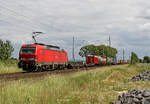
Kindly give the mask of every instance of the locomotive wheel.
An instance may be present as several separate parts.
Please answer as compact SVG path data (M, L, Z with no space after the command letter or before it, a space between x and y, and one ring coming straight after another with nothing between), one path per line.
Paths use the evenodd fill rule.
M25 71L28 71L26 67L23 67L24 72Z
M69 69L73 69L73 66L70 64L68 64L67 68Z
M31 68L24 66L23 65L23 70L28 72L32 72L33 70Z
M37 66L34 71L37 72L41 72L42 70L43 69L39 66Z
M52 66L52 70L55 70L55 65L53 64Z
M57 69L62 70L63 68L63 66L62 65L58 65Z

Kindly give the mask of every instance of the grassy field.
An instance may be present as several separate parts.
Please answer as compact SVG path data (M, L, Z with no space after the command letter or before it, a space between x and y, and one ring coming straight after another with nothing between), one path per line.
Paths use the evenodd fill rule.
M131 89L135 89L150 88L150 82L147 81L143 82L141 81L137 82L133 82L129 81L129 79L139 73L145 70L149 70L150 69L150 65L148 64L140 64L138 65L132 66L126 65L107 67L96 69L98 70L85 71L73 74L74 75L68 74L70 75L52 75L43 79L27 79L15 81L7 82L0 82L0 104L110 104L108 103L114 100L117 99L118 95L124 91L130 90Z
M18 61L16 60L7 60L3 61L0 61L0 74L8 73L21 72L22 70L17 67L17 65Z

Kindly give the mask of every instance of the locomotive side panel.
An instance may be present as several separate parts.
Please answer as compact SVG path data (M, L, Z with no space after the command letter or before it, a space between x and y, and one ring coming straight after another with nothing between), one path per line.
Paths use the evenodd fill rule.
M43 62L51 64L56 63L54 64L58 63L56 64L61 63L67 63L68 62L67 58L68 59L67 53L66 53L63 51L49 50L45 49L41 49L40 51L39 49L38 56L38 62L41 63L45 63Z
M67 66L68 62L68 56L66 51L65 51L61 53L61 62L65 62Z
M37 55L38 59L37 63L40 63L45 62L45 50L42 46L42 48L38 48L38 52Z

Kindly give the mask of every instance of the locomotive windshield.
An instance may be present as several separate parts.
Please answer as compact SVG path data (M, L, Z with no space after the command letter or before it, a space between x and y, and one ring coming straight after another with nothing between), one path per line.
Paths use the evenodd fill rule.
M21 49L21 53L24 54L34 54L36 49L35 47L24 47Z

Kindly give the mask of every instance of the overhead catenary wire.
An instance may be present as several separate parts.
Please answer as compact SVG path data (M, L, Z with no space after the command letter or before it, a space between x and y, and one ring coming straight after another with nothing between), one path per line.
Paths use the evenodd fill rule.
M28 20L29 23L30 21L31 25L33 25L35 27L36 25L36 29L38 25L39 26L40 24L40 28L42 26L45 26L47 28L49 27L45 25L47 25L47 23L43 23L39 21L35 23L37 24L35 25L31 23L32 22L30 18L26 16L15 11L5 6L4 5L6 4L2 3L0 4L4 4L2 5L0 5L0 7L1 7L8 10L9 11L15 14L17 14L18 17L19 16L23 17ZM53 26L51 26L51 29L55 28L58 29L57 27ZM20 15L18 15L18 14L19 14Z
M6 6L3 6L6 4L1 5L2 4L1 2L0 6L1 7L8 10L9 11L13 13L18 15L19 16L23 17L29 20L30 20L30 18L22 14L15 11L16 10L11 9ZM38 23L40 23L39 21Z
M27 22L23 22L26 24L30 26L31 26L31 27L34 31L37 30L41 29L41 26L36 23L35 26L32 22L31 24L31 19L30 19L27 17L23 15L21 15L18 13L8 8L1 5L0 6L1 8L5 9L10 12L14 14L10 14L8 15L14 16L17 20L18 17L22 17L27 20L29 21ZM19 19L22 20L22 18ZM18 16L18 14L19 14L19 15ZM42 25L42 24L41 23L41 25Z
M20 11L19 13L8 7L8 6L1 3L0 5L0 9L1 8L5 10L8 10L6 11L10 13L6 14L11 16L17 20L19 19L21 21L22 19L23 23L21 23L22 26L21 27L25 27L27 29L21 28L20 30L20 26L20 25L17 24L19 28L18 29L19 31L23 30L21 31L25 31L27 30L28 34L29 32L32 33L34 31L41 31L47 34L49 33L53 33L62 31L62 29L60 27L54 26L54 22L53 25L50 25L50 24L52 21L49 23L49 22L42 24L42 23L38 21L39 22L33 21L35 20L31 21L33 20L27 16L21 15ZM17 28L14 30L12 28L12 31L18 30L17 29ZM32 18L37 18L34 16L32 16ZM16 24L14 25L17 27Z
M27 32L32 31L36 29L31 27L28 25L24 25L28 23L23 24L25 23L20 23L22 24L18 23L15 23L17 24L13 25L13 27L11 27L14 31L14 29L18 30L19 28L19 31L22 30L25 32L26 32L29 31ZM8 22L10 25L13 24L13 21L9 20L1 20L4 22ZM17 19L14 17L13 17L13 18ZM6 15L5 14L5 16L6 16Z
M12 29L11 26L7 27L8 28L4 27L4 28L8 29L12 30L10 32L8 31L10 30L6 31L3 32L8 32L8 33L5 34L11 33L14 34L11 32L15 32L18 33L18 31L21 32L23 32L23 34L28 33L26 34L30 34L34 31L41 31L47 34L49 31L50 33L50 29L52 28L57 30L57 32L62 30L61 29L56 27L56 26L53 25L52 27L51 24L48 28L48 25L51 23L46 23L48 24L44 23L44 24L38 21L37 23L34 19L33 21L32 18L35 18L35 16L31 18L22 14L19 12L14 10L3 3L0 3L0 10L2 11L1 13L1 15L5 15L7 19L3 18L1 19L5 19L1 21L6 21L11 25L14 27ZM47 32L46 30L50 27L50 28ZM12 20L15 19L15 21ZM3 12L4 10L4 13L2 13ZM2 25L1 27L3 28ZM20 21L20 25L19 23Z
M12 11L10 11L9 9L6 8L7 8L0 5L1 8L4 8L13 13L13 14L8 14L14 17L14 18L22 20L22 18L18 17L22 15L17 15L18 14ZM39 28L39 27L37 27L37 25L34 25L30 22L31 20L28 20L28 22L23 22L29 26L31 26L31 28L35 30L36 29L37 30L37 28ZM26 18L23 18L27 20ZM30 23L29 22L30 22Z
M17 27L20 30L21 29L21 30L23 29L24 30L26 29L26 30L32 30L33 31L33 30L37 30L37 29L33 28L33 26L26 22L23 22L18 24L18 23L14 24L14 22L10 20L1 20L5 22L7 22L11 24L14 24L13 26L13 29L14 29L14 27ZM11 16L12 18L18 19L18 17L15 17L13 15ZM20 27L23 27L23 28L20 28ZM9 16L8 14L7 16ZM25 25L25 24L27 24ZM5 15L6 16L6 15ZM18 27L19 27L19 28Z

